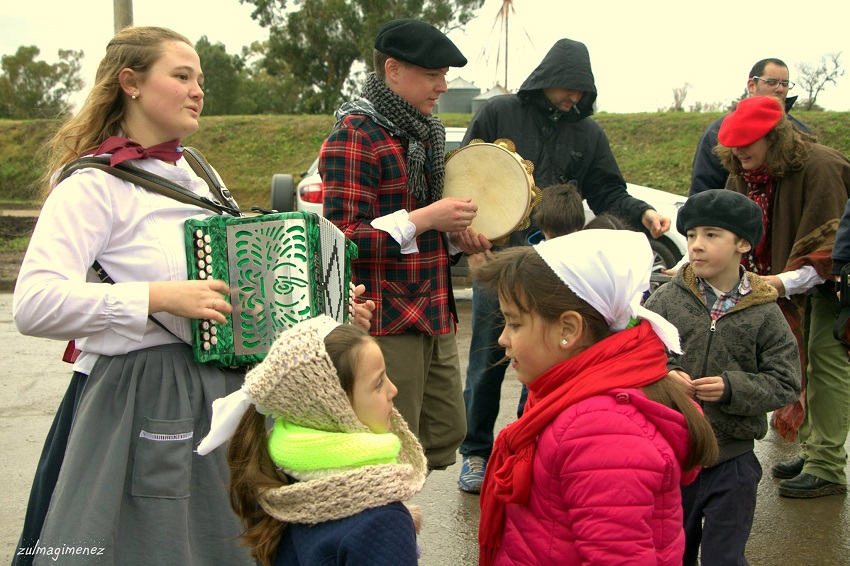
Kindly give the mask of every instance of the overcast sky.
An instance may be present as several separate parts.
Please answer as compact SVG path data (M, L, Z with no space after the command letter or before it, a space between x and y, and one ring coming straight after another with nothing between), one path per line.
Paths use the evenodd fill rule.
M566 0L513 0L514 11L509 18L508 88L516 90L556 40L566 37L584 42L588 46L597 86L599 111L622 113L652 111L671 105L674 89L691 84L685 104L727 102L742 94L750 67L759 59L776 56L788 64L792 81L796 79L796 65L802 62L816 63L823 54L842 51L843 68L850 68L850 3L846 0L815 0L808 2L781 0L642 0L600 0L577 2ZM113 31L112 0L42 0L33 3L8 0L0 5L0 55L13 54L20 45L37 45L44 61L56 62L58 48L84 50L83 75L89 85ZM134 24L166 26L182 33L194 42L205 34L212 43L222 42L231 55L240 52L242 46L268 36L250 17L252 6L240 4L238 0L205 0L191 5L171 0L134 0ZM504 39L497 16L503 0L488 0L464 32L454 31L449 34L470 62L464 69L451 69L449 80L460 77L485 90L504 79ZM820 95L817 102L829 110L850 111L850 72ZM791 94L805 95L799 85Z

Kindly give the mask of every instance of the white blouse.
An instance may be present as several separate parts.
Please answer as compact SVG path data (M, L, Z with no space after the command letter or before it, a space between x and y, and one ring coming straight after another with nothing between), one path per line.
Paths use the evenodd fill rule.
M149 281L182 281L188 279L183 224L188 218L206 218L211 212L146 190L100 170L86 168L76 172L55 187L43 206L19 274L13 298L13 316L18 330L23 334L62 340L76 340L76 345L82 352L73 369L88 374L100 355L118 355L162 344L178 342L177 338L148 320ZM127 161L126 163L167 178L202 196L212 197L206 183L194 173L183 158L175 166L155 159ZM190 342L189 320L162 312L153 315L184 342ZM96 259L116 284L101 284L91 267Z

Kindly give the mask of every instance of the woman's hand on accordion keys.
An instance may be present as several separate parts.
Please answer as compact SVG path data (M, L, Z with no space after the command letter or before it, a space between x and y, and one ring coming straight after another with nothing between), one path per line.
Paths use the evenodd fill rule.
M361 284L354 286L352 282L351 287L352 293L349 307L350 321L366 330L370 330L373 313L376 307L375 303L371 300L367 300L361 303L356 302L356 298L365 293L365 285Z
M210 319L222 324L226 324L225 314L232 313L232 307L225 298L230 292L228 285L224 281L213 279L194 281L162 281L149 283L149 313L166 312L173 315L193 319Z

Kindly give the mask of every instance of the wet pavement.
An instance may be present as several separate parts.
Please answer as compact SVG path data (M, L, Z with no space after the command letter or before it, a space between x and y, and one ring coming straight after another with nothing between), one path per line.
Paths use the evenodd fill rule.
M59 361L65 345L58 342L19 336L11 320L11 294L0 294L0 359L6 371L0 374L0 490L5 501L0 507L0 562L9 563L20 530L33 473L47 430L70 377L70 366ZM813 566L850 566L850 501L846 495L807 500L781 499L776 493L777 480L770 478L769 466L796 455L796 447L770 432L765 440L758 442L756 452L766 472L759 488L759 500L747 554L752 565ZM412 500L424 510L425 526L419 540L423 553L420 564L424 566L463 566L477 564L478 496L461 492L457 486L460 463L430 474L424 490ZM502 427L514 417L521 387L509 372L502 387L502 408L496 427ZM468 293L458 292L461 323L458 332L461 367L465 370L469 344L471 304Z

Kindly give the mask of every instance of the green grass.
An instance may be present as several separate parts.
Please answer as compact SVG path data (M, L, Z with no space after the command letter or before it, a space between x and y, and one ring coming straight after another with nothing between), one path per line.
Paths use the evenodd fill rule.
M24 236L6 240L0 239L0 252L24 252L29 244L30 236Z
M198 148L216 168L243 208L268 207L271 176L276 173L290 173L296 177L310 165L334 123L333 116L266 115L262 116L229 116L202 118L200 131L186 140L187 144ZM605 131L626 181L679 194L687 194L694 149L705 127L722 113L679 113L600 114L595 117ZM41 173L41 164L36 161L36 152L57 126L56 121L0 121L0 183L2 198L12 202L25 201L36 202L34 184ZM820 142L850 156L850 112L796 112L796 116L809 126L819 137ZM469 114L445 114L440 117L447 126L466 126L471 118Z

